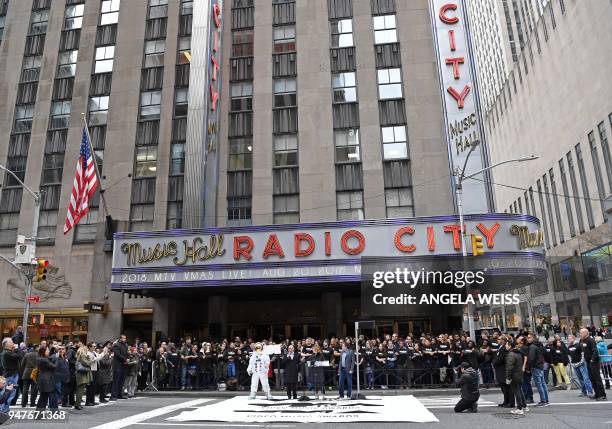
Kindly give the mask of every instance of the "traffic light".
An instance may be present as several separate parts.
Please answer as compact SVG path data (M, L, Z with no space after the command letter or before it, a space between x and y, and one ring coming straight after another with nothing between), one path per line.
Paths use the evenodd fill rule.
M484 255L484 248L483 237L479 235L472 234L471 237L472 246L472 250L473 256L479 256Z
M36 261L36 272L33 279L33 282L40 282L46 279L47 271L47 269L49 265L49 261L45 259L41 258L37 258Z

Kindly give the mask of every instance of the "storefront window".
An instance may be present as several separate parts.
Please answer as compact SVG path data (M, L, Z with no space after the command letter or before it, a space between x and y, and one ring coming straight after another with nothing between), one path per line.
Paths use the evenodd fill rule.
M612 242L588 251L582 254L582 258L585 276L585 282L588 285L612 279Z
M30 317L28 325L28 343L38 343L42 340L74 341L76 339L86 340L88 328L88 321L87 317L69 317L51 316L38 313L34 313ZM1 332L3 337L10 337L15 334L17 326L22 326L22 318L8 318L6 319L0 319Z

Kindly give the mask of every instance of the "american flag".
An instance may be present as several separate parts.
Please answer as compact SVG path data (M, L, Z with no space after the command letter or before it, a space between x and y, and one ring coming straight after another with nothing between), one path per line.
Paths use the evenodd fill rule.
M77 163L76 174L70 199L68 206L67 215L64 227L64 234L67 234L79 221L83 217L89 212L89 202L98 186L98 179L96 173L88 136L87 130L84 126L80 150L80 155Z

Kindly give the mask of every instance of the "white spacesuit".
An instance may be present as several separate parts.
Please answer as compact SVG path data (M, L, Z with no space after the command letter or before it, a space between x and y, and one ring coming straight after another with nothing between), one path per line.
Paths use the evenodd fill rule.
M272 397L268 381L268 373L270 362L270 357L262 352L262 348L260 344L256 344L254 353L252 355L249 360L249 364L246 372L251 376L251 389L249 399L255 399L260 381L262 385L262 388L268 399L272 399Z

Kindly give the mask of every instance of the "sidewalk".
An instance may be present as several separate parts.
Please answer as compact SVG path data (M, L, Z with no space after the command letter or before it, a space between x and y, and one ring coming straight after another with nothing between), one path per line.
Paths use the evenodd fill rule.
M200 398L213 397L217 398L222 397L249 396L249 390L235 391L197 390L193 391L187 390L183 391L177 390L150 391L138 392L139 396L163 397ZM391 389L361 390L361 393L367 396L385 396L414 395L415 397L424 396L455 396L459 395L459 388L421 388L417 389ZM335 397L339 396L338 390L327 390L326 395L330 397ZM286 395L286 391L273 389L272 394L276 396ZM314 396L314 392L298 390L298 397L304 393L309 396ZM489 391L494 392L500 388L493 387L489 389L481 388L481 393ZM353 385L353 394L357 388ZM259 395L263 395L260 389Z

